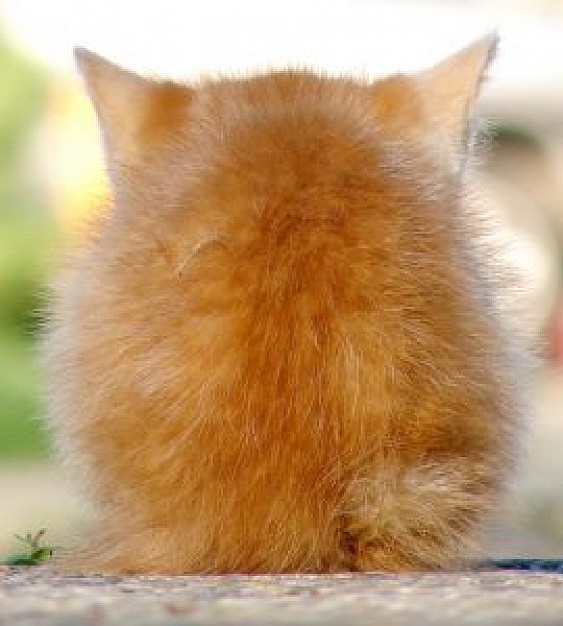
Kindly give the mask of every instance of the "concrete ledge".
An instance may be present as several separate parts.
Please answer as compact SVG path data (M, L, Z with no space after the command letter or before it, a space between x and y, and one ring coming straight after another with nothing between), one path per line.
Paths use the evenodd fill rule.
M481 571L401 575L266 576L113 577L91 576L61 576L50 571L48 567L26 568L3 567L0 571L0 626L64 626L75 624L142 626L265 624L313 624L354 626L380 624L387 626L436 625L442 626L477 625L504 626L554 625L563 623L563 575L545 572Z

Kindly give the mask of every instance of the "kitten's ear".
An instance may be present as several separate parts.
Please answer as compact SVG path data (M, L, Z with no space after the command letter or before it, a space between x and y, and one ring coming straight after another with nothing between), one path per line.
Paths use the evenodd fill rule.
M136 134L143 122L151 92L151 81L126 70L83 48L76 48L74 52L77 65L86 84L86 88L94 106L107 148L112 151L128 154L137 149L136 142Z
M474 105L487 70L496 53L498 38L496 34L490 34L442 61L432 68L415 75L424 99L428 115L446 132L446 138L456 153L464 151L470 136Z
M78 47L75 51L76 62L85 82L87 91L94 105L103 137L106 150L110 160L125 165L131 165L143 150L146 141L157 137L168 130L176 130L176 126L185 114L192 95L192 88L169 81L160 81L148 79L120 67L93 53Z

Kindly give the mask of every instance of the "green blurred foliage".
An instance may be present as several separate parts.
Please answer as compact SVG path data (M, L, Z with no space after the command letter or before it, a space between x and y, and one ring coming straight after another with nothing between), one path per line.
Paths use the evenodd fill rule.
M36 355L36 340L44 306L45 286L49 252L56 238L55 229L45 205L45 201L32 184L26 165L30 138L45 104L46 82L41 72L7 45L0 46L0 458L25 454L45 454L48 450L47 438L41 425L43 410L40 391L40 378Z

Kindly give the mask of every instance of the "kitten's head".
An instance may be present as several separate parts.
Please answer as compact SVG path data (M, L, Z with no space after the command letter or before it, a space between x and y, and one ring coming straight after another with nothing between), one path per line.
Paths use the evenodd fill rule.
M448 170L455 172L463 161L471 136L472 109L482 78L496 48L496 36L490 36L480 40L430 69L414 75L397 75L370 83L344 78L330 78L303 71L282 71L241 79L221 79L192 85L146 79L120 68L85 50L76 50L76 57L97 112L103 135L110 174L115 193L132 184L138 189L145 183L170 187L176 178L200 176L229 161L235 170L237 157L250 178L270 177L274 171L280 184L301 185L309 175L318 178L323 171L341 164L341 179L358 168L353 157L365 158L360 146L380 137L382 146L387 147L391 161L425 149Z
M264 195L276 185L281 196L300 190L306 206L307 192L327 186L358 186L367 170L390 170L419 157L433 163L447 175L460 171L472 134L472 109L482 79L496 48L496 37L489 35L430 69L413 75L397 75L372 82L321 76L307 71L279 71L248 78L210 80L193 85L147 79L120 68L81 48L75 53L100 122L114 195L147 200L147 194L155 200L181 198L196 178L201 185L211 181L216 193L218 177L225 195L231 193L234 185L238 192L250 194L249 201L259 211Z

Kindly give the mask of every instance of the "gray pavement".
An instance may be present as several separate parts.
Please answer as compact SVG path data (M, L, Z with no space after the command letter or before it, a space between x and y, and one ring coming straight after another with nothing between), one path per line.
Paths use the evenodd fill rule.
M399 575L351 574L324 576L226 576L138 577L60 576L43 567L33 568L4 568L0 570L0 626L68 626L72 624L110 626L235 625L295 624L360 626L367 625L403 626L452 625L522 626L563 624L563 575L544 572L480 571Z

